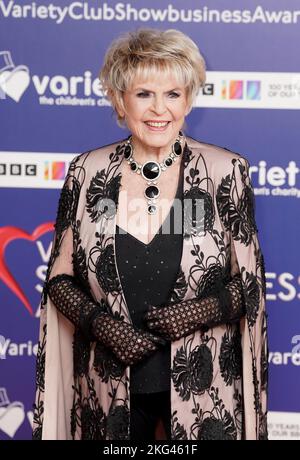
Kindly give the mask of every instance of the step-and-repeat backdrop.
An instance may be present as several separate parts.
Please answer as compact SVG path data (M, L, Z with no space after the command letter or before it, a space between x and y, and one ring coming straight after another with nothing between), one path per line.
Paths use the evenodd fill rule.
M256 217L266 264L268 312L269 316L270 379L269 388L269 430L271 439L300 439L300 308L299 236L300 220L300 112L300 9L299 0L246 0L242 2L235 0L136 0L126 1L0 0L0 326L0 439L26 439L31 437L32 410L39 316L38 306L50 252L53 227L59 194L68 164L75 154L124 138L128 133L117 126L110 107L98 86L97 76L105 51L112 39L121 33L138 27L177 28L188 34L199 46L207 62L207 82L187 120L187 134L202 141L217 144L243 154L251 162L251 175L256 197Z

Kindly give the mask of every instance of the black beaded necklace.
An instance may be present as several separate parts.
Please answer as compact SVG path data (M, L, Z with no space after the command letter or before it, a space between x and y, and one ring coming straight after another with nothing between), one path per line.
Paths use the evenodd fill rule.
M172 151L161 163L151 160L141 164L134 159L133 154L134 149L132 143L132 136L129 137L125 143L124 156L132 171L142 175L142 176L147 182L147 186L144 192L148 207L147 208L148 214L155 214L157 210L156 199L160 196L160 191L157 185L157 180L160 176L162 172L172 165L182 153L183 150L182 145L182 141L184 137L180 130L175 142L172 146Z

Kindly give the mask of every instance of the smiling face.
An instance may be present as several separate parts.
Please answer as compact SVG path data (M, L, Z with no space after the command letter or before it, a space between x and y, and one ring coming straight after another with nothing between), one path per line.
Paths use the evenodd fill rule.
M168 148L175 140L184 123L185 117L189 112L189 108L185 89L180 82L169 74L161 73L157 73L147 80L141 80L135 79L131 87L124 92L123 99L124 108L117 108L120 115L124 117L128 128L131 132L136 144L139 144L142 149L152 148Z

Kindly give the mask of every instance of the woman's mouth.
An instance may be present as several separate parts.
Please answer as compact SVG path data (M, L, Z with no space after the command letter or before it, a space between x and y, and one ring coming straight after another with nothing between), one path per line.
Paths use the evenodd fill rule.
M162 131L166 130L167 126L169 125L170 121L161 122L157 122L147 121L148 122L144 122L151 131Z

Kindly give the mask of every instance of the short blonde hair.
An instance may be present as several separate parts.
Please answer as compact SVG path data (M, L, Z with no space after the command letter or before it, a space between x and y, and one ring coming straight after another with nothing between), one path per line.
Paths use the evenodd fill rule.
M117 107L124 109L122 94L132 85L134 78L143 78L148 79L152 74L160 71L169 72L176 76L186 89L187 100L190 109L201 87L205 85L206 73L206 67L204 59L194 41L182 32L175 29L164 30L149 28L141 28L124 34L112 42L105 55L104 62L99 74L100 83L105 96L111 103L117 115L117 122L120 127L124 126L124 119L118 112Z

